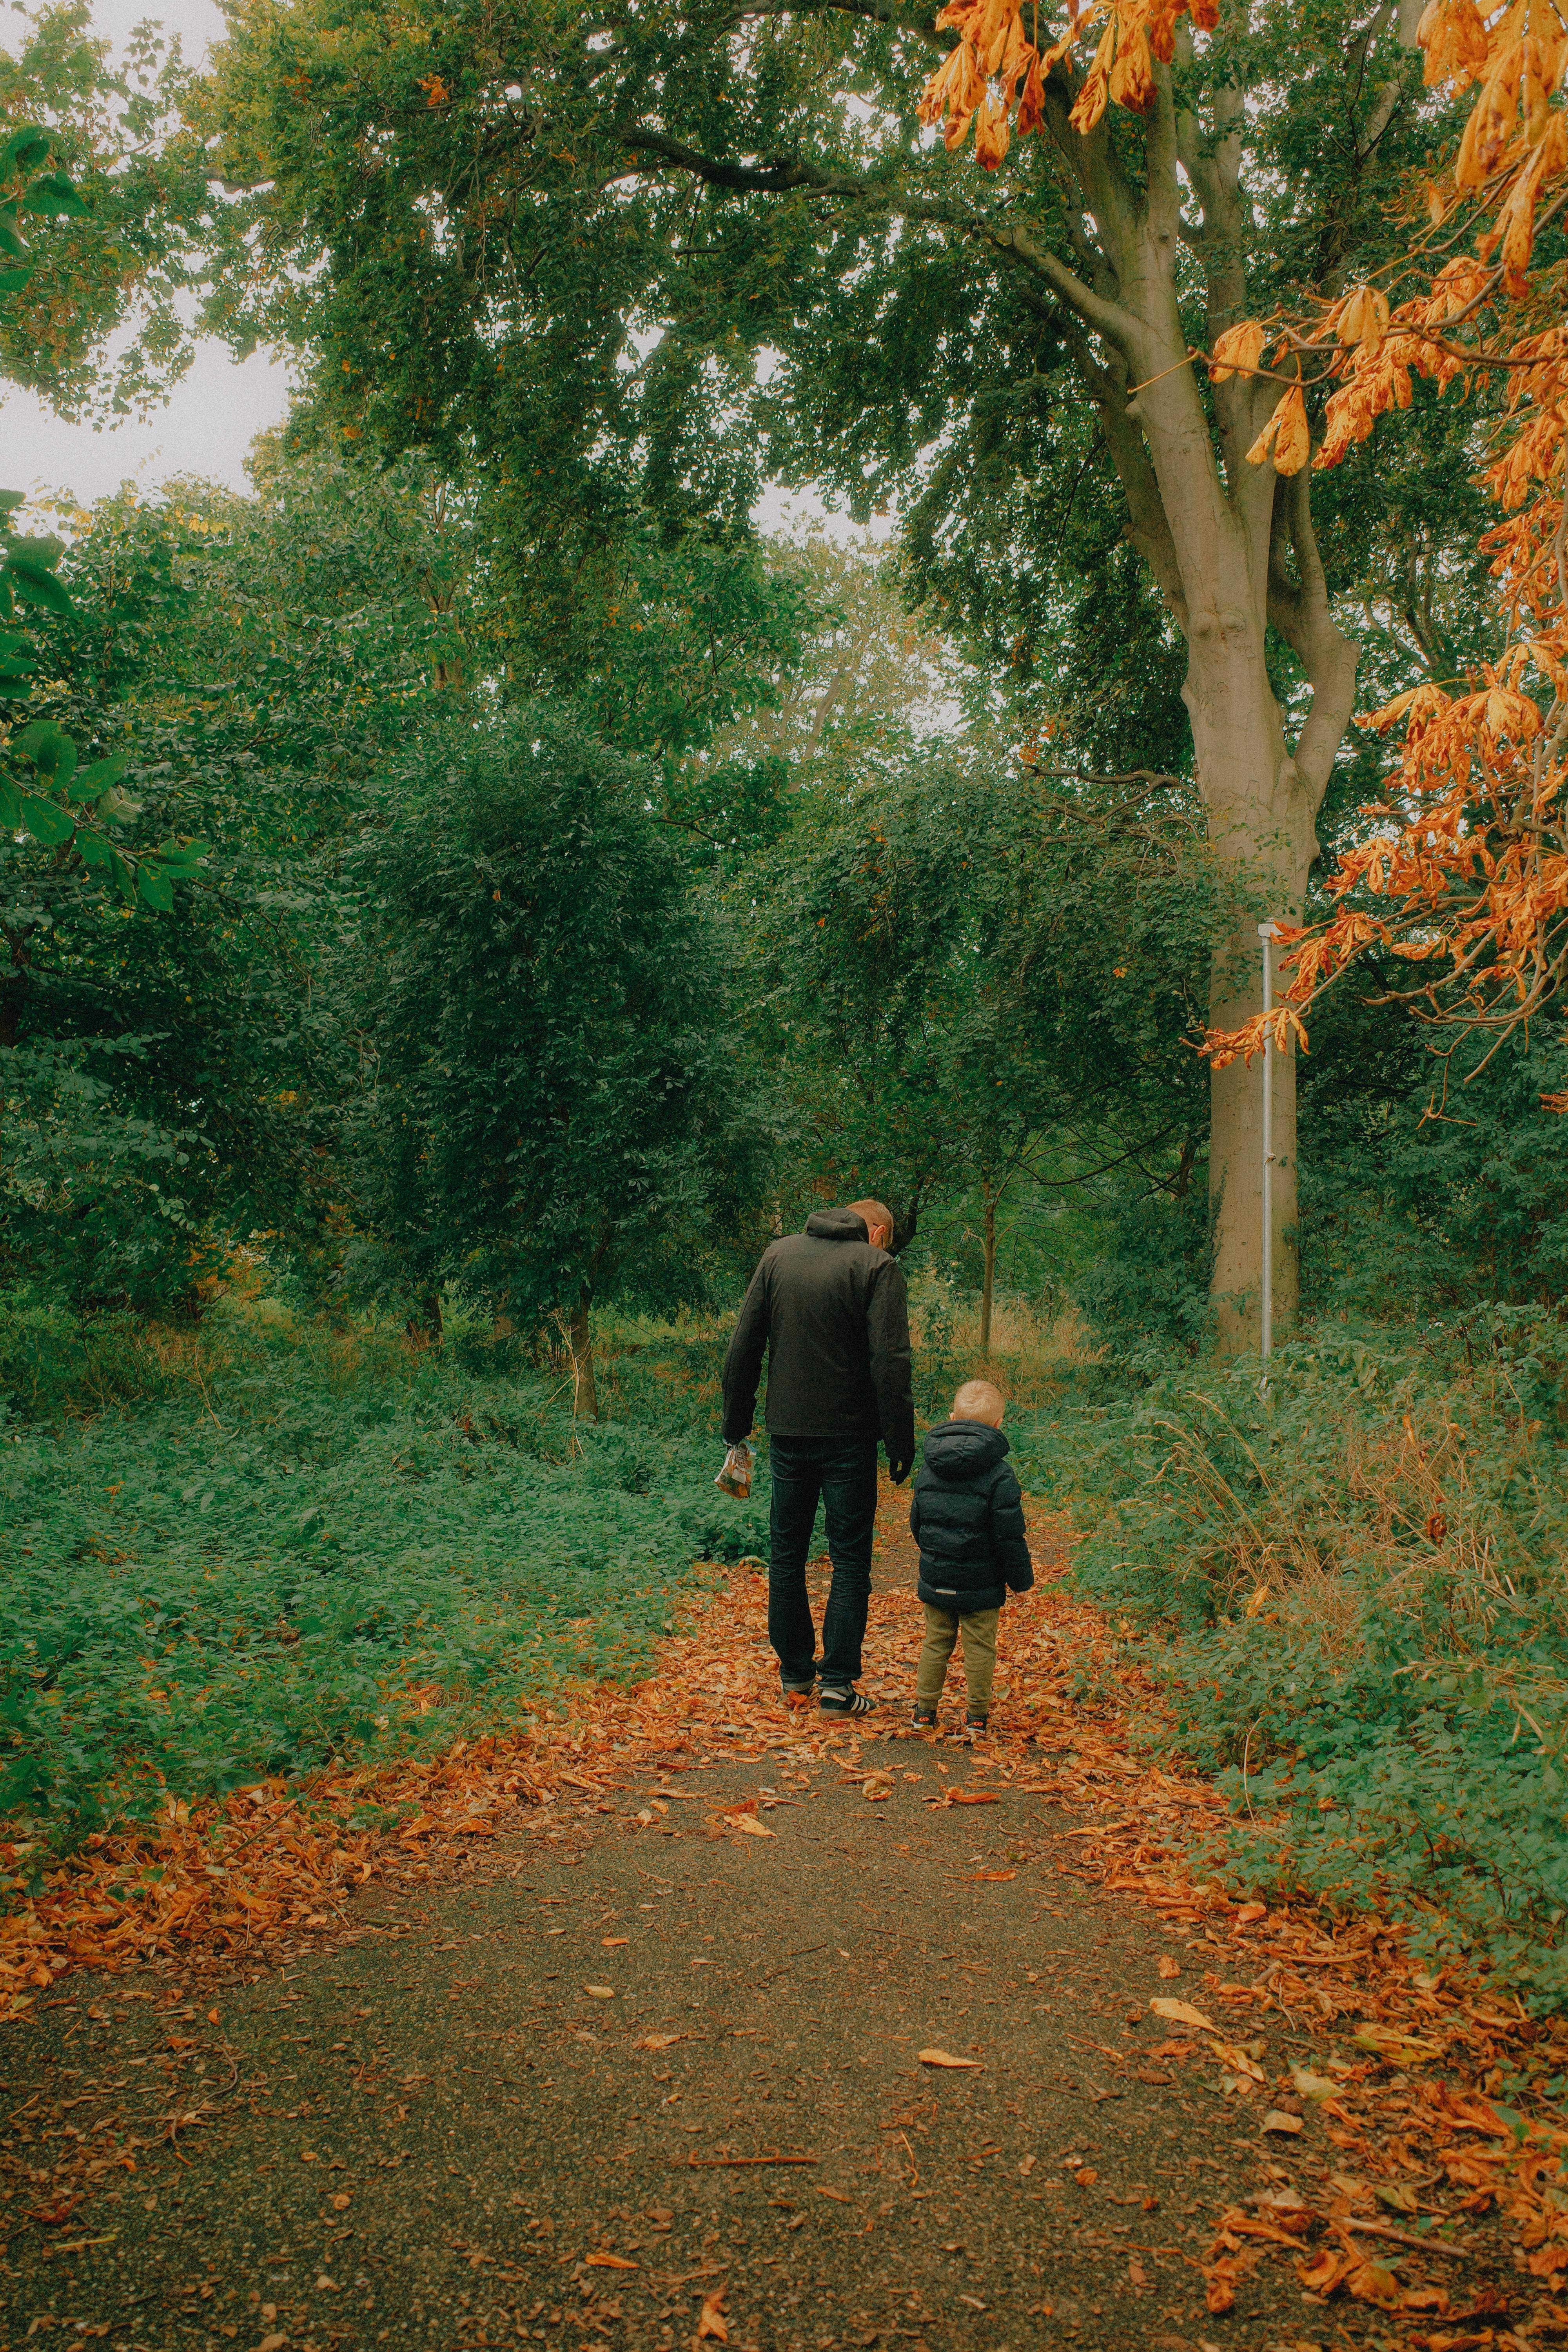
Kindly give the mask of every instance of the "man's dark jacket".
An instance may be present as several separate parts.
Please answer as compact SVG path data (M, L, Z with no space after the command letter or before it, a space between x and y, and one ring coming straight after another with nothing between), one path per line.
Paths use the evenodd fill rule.
M764 1349L769 1360L764 1425L771 1435L788 1438L881 1437L890 1465L908 1466L914 1455L910 1349L904 1279L891 1255L870 1245L865 1220L848 1210L813 1213L803 1234L783 1237L764 1252L743 1300L723 1369L723 1436L732 1444L751 1433Z
M911 1503L910 1528L920 1546L919 1597L924 1601L960 1615L1002 1606L1008 1589L1021 1593L1034 1585L1033 1566L1026 1539L1021 1489L1006 1460L1009 1443L1001 1432L979 1422L952 1420L929 1432Z

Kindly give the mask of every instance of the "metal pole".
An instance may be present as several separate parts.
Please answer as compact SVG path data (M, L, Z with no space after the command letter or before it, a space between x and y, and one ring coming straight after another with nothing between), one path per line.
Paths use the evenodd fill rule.
M1263 1055L1261 1204L1260 1352L1265 1365L1265 1385L1272 1344L1272 1045L1266 1030ZM1258 925L1262 961L1262 1004L1266 1017L1272 1010L1272 973L1271 952L1275 933L1272 922Z

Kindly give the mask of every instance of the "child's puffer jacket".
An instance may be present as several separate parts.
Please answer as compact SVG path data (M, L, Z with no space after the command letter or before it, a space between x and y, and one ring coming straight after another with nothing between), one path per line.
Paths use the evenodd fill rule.
M933 1428L926 1436L910 1512L910 1528L920 1546L920 1599L959 1615L1002 1606L1008 1589L1020 1593L1033 1587L1034 1572L1026 1538L1020 1486L1006 1461L1009 1442L1000 1431L976 1422L951 1421Z

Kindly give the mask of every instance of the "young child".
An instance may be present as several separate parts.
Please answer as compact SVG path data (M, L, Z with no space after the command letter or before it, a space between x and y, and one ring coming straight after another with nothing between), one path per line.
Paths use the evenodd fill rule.
M1035 1582L1018 1482L1007 1465L1008 1443L1001 1432L1005 1400L991 1382L974 1380L959 1388L950 1419L927 1433L910 1512L910 1528L920 1546L919 1597L925 1605L926 1634L918 1666L915 1726L933 1728L948 1664L961 1633L967 1689L965 1728L972 1737L986 1730L994 1669L999 1614L1008 1589L1022 1593Z

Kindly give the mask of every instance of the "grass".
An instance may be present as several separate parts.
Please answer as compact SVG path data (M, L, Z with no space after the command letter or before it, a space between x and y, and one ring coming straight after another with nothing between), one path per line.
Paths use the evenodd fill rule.
M161 1801L382 1757L504 1724L574 1678L638 1675L700 1560L766 1550L766 1454L749 1506L715 1491L721 1327L624 1327L605 1336L602 1424L574 1426L566 1382L528 1366L457 1301L440 1349L417 1351L398 1332L323 1330L265 1299L226 1298L195 1334L111 1324L65 1332L34 1307L0 1323L0 1359L26 1411L0 1427L0 1552L10 1605L0 1635L0 1805L48 1852ZM1163 1738L1215 1772L1233 1798L1228 1868L1256 1892L1294 1886L1405 1918L1432 1954L1479 1957L1542 2009L1568 2000L1568 1346L1555 1322L1498 1309L1418 1332L1322 1328L1277 1351L1266 1395L1256 1365L1172 1358L1155 1377L1117 1367L1067 1323L1007 1310L988 1367L1010 1396L1008 1427L1025 1488L1078 1520L1077 1589L1108 1609L1169 1694ZM937 1289L915 1298L917 1404L931 1422L979 1364L973 1320Z
M143 1332L145 1399L19 1421L0 1430L0 1553L9 1601L0 1636L0 1806L58 1851L109 1820L143 1814L170 1792L186 1798L497 1727L574 1676L634 1676L643 1671L695 1562L763 1549L766 1507L736 1505L711 1486L721 1456L710 1429L718 1360L711 1340L675 1340L609 1360L607 1387L615 1420L574 1428L562 1383L462 1342L421 1354L393 1335L336 1335L297 1323L261 1301L216 1311L202 1335ZM112 1339L119 1385L126 1387L123 1331Z

